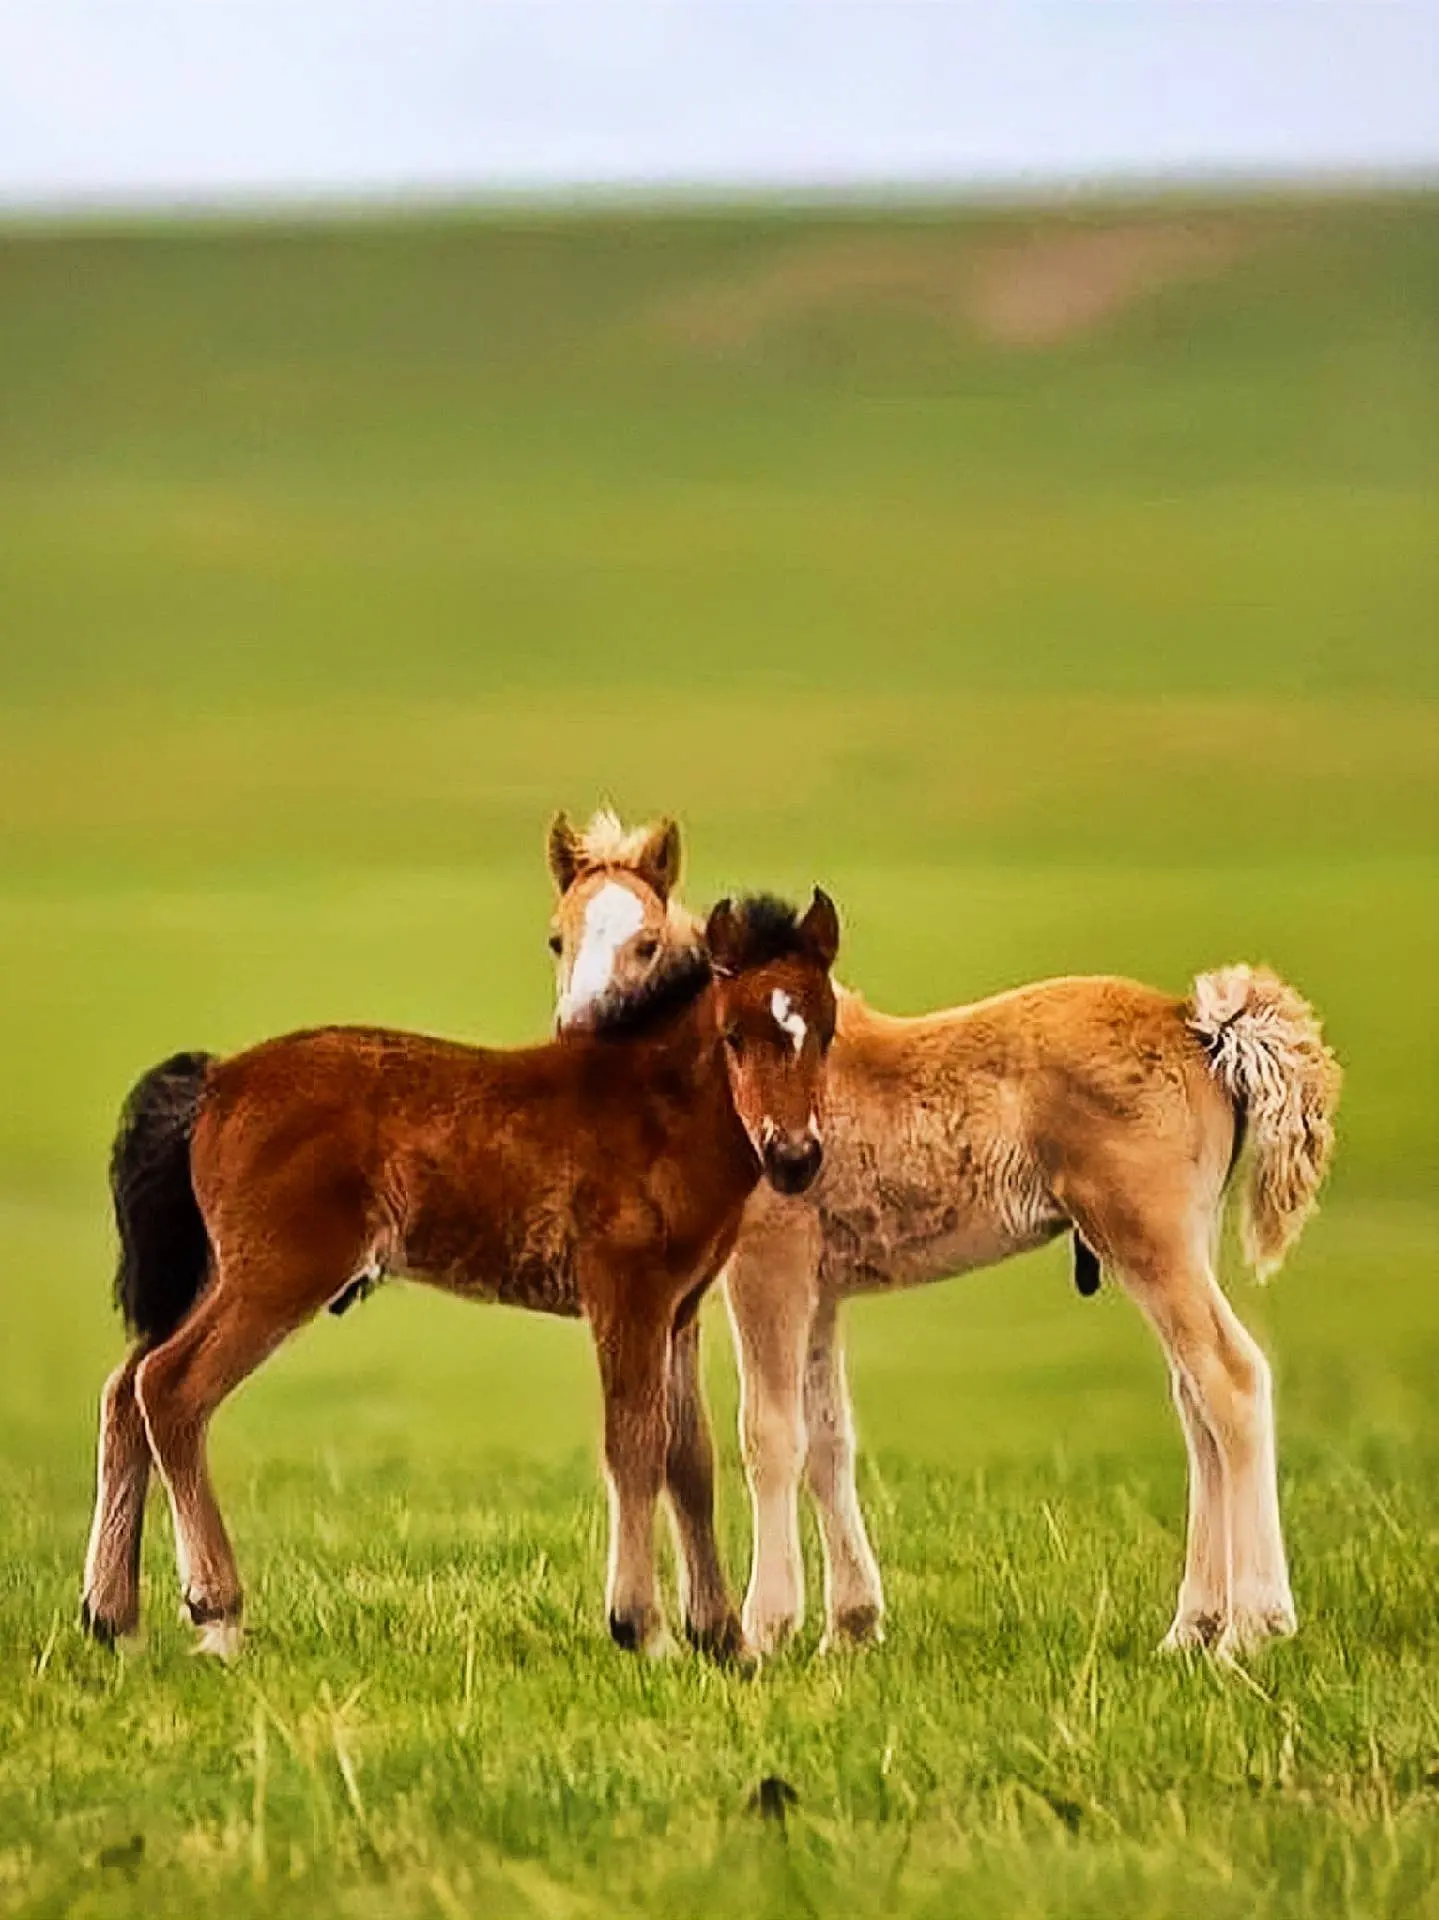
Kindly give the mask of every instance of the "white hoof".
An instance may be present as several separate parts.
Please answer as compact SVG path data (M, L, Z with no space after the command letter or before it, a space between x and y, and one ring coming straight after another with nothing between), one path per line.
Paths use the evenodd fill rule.
M1218 1647L1223 1636L1224 1624L1222 1615L1215 1611L1194 1610L1178 1613L1160 1645L1160 1651L1165 1654L1208 1651Z
M1269 1640L1292 1637L1297 1631L1297 1619L1292 1601L1281 1600L1273 1604L1235 1609L1219 1642L1219 1651L1224 1657L1235 1658L1253 1652Z
M229 1665L240 1656L243 1640L243 1626L239 1619L223 1619L206 1622L200 1626L193 1651L195 1655L213 1657Z
M824 1655L840 1650L849 1650L882 1644L885 1636L883 1607L873 1603L862 1603L840 1610L830 1622L821 1642L819 1652Z
M745 1616L744 1633L747 1645L755 1659L766 1659L777 1655L798 1634L800 1623L794 1616L780 1614L767 1618Z

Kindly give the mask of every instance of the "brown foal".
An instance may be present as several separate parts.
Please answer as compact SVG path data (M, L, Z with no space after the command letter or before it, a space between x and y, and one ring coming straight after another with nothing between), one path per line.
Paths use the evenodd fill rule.
M719 904L698 944L670 954L634 992L596 996L573 1031L545 1046L502 1053L384 1029L327 1028L272 1040L225 1060L182 1054L147 1073L129 1097L111 1165L121 1252L115 1291L136 1343L101 1397L97 1504L85 1574L84 1621L102 1641L133 1631L139 1620L139 1553L150 1458L169 1491L184 1602L205 1650L225 1656L238 1649L243 1593L206 1464L206 1429L219 1404L287 1337L327 1305L339 1312L386 1274L419 1279L451 1292L589 1320L604 1394L604 1453L612 1506L607 1602L610 1633L622 1647L654 1650L664 1643L654 1572L653 1512L667 1487L688 1574L684 1609L691 1638L723 1654L742 1642L714 1547L709 1435L697 1432L688 1381L671 1384L671 1353L734 1243L745 1201L763 1173L777 1190L799 1193L820 1168L825 1060L836 1017L829 973L840 939L835 908L819 891L803 916L767 898Z

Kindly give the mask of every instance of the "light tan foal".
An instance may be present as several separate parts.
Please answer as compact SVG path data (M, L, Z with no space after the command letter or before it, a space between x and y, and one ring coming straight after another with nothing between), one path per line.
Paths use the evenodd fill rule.
M740 1360L742 1445L754 1512L754 1555L742 1620L756 1651L771 1651L801 1624L805 1608L797 1492L803 1474L818 1507L824 1549L826 1642L879 1638L884 1614L883 1588L856 1491L854 1430L838 1315L849 1295L897 1290L986 1266L1073 1230L1077 1261L1099 1259L1138 1303L1165 1349L1189 1459L1187 1550L1178 1606L1164 1644L1238 1650L1296 1626L1279 1513L1271 1369L1217 1284L1215 1254L1224 1187L1247 1134L1244 1250L1261 1274L1277 1268L1311 1212L1331 1155L1340 1072L1307 1003L1269 971L1240 966L1201 976L1183 1001L1125 980L1101 977L1048 980L979 1003L909 1020L882 1015L843 990L830 1060L825 1165L811 1193L797 1202L760 1190L749 1203L724 1282ZM560 816L550 834L550 865L560 897L554 924L562 1021L594 995L629 987L668 945L692 938L690 917L673 900L681 853L674 824L627 831L605 812L579 834ZM616 911L615 888L636 905ZM718 1555L701 1555L712 1578Z

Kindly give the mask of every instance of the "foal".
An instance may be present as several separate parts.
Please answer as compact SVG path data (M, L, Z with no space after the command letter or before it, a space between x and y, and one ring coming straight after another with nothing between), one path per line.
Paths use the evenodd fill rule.
M820 1166L824 1065L836 1013L828 975L840 938L833 904L819 891L803 917L769 898L719 904L699 942L672 949L638 989L592 998L571 1033L544 1047L500 1053L394 1031L332 1027L276 1039L228 1059L182 1054L147 1073L129 1097L114 1152L112 1182L121 1247L116 1294L137 1343L102 1395L97 1503L85 1574L84 1621L102 1641L135 1629L139 1611L138 1567L148 1466L152 1456L170 1494L183 1598L205 1650L227 1656L239 1647L242 1589L206 1465L206 1428L219 1403L290 1334L327 1305L339 1310L386 1273L423 1280L451 1292L589 1319L602 1379L611 1522L607 1599L610 1632L622 1647L654 1648L662 1639L653 1560L653 1511L667 1479L680 1533L709 1543L702 1586L685 1594L690 1635L724 1653L741 1641L713 1551L712 1479L680 1417L672 1426L666 1406L671 1346L732 1249L744 1202L762 1175L790 1194L810 1183Z
M855 1486L855 1438L837 1319L845 1297L924 1283L996 1262L1071 1231L1079 1290L1094 1291L1102 1262L1140 1305L1164 1346L1190 1463L1186 1567L1167 1645L1241 1648L1296 1626L1279 1515L1270 1366L1219 1288L1214 1268L1223 1191L1247 1134L1250 1157L1242 1226L1246 1256L1262 1275L1277 1268L1308 1218L1332 1153L1340 1071L1309 1006L1268 970L1235 966L1200 975L1184 1000L1121 979L1055 979L923 1018L889 1018L841 988L830 1072L825 1170L805 1204L756 1193L726 1271L726 1292L742 1368L741 1437L754 1510L756 1544L743 1624L758 1652L775 1647L804 1617L796 1496L802 1466L819 1509L824 1550L828 1640L879 1638L884 1596ZM627 832L606 812L577 834L560 815L551 830L548 858L561 899L555 923L561 1022L583 1018L590 996L642 978L695 938L696 923L673 900L681 849L673 823Z

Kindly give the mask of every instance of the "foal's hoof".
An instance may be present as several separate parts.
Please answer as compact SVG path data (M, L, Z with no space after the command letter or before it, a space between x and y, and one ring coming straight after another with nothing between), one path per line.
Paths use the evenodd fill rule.
M820 1646L821 1655L849 1648L859 1648L881 1644L884 1638L883 1608L871 1603L845 1608L837 1613L829 1624Z
M659 1615L653 1612L631 1613L610 1612L608 1621L611 1638L624 1651L643 1654L653 1659L666 1658L674 1652L674 1645Z
M210 1620L201 1626L192 1652L198 1656L212 1657L227 1665L238 1659L243 1646L243 1628L240 1619Z
M81 1600L80 1623L83 1632L101 1646L112 1651L118 1642L134 1631L135 1622L127 1622L98 1610L88 1594Z
M1223 1617L1217 1612L1197 1611L1177 1615L1161 1643L1159 1651L1166 1654L1212 1650L1220 1643L1224 1625Z
M199 1631L192 1651L195 1655L216 1658L226 1665L237 1659L242 1649L243 1639L243 1626L240 1612L226 1613L203 1601L188 1597L181 1604L181 1618L193 1624Z
M1297 1631L1297 1618L1291 1603L1278 1603L1270 1607L1236 1610L1219 1639L1217 1649L1221 1656L1236 1658L1255 1651L1266 1642L1275 1639L1292 1637Z
M797 1635L803 1622L798 1615L782 1613L764 1618L747 1612L743 1624L745 1642L753 1657L761 1660L770 1658L780 1653Z
M687 1620L685 1628L686 1639L696 1651L724 1665L754 1665L754 1655L748 1643L738 1614L730 1611L716 1621L701 1625Z

